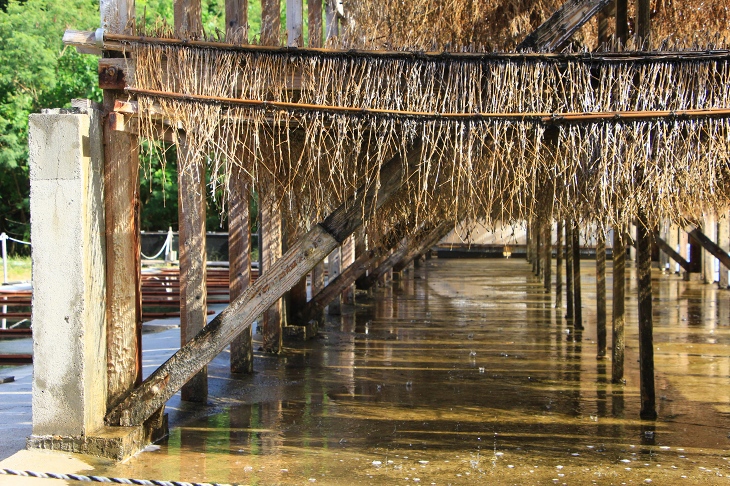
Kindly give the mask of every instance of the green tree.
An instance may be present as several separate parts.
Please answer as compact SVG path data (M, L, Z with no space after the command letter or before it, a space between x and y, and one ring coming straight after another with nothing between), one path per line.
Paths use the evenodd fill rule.
M65 28L92 29L98 25L98 0L69 0L62 2L43 0L9 0L0 11L0 230L16 238L29 239L29 193L27 137L28 115L43 108L69 107L71 98L88 98L100 101L101 93L97 86L96 57L79 55L73 48L63 48L62 39Z

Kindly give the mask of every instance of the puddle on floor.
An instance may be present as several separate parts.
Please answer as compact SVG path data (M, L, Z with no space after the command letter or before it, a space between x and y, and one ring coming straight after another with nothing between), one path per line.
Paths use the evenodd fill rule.
M596 360L594 262L582 262L585 331L576 334L563 318L564 310L554 309L554 294L548 297L524 260L432 260L404 280L381 289L341 319L330 320L320 339L287 347L284 357L257 355L255 376L231 379L223 367L210 367L211 380L223 380L225 393L202 418L199 407L192 418L175 419L168 441L122 464L96 471L107 475L153 479L252 484L604 484L695 484L727 483L730 473L730 348L730 292L656 272L654 276L655 347L658 421L641 422L639 416L635 275L628 279L626 385L611 385L611 360Z

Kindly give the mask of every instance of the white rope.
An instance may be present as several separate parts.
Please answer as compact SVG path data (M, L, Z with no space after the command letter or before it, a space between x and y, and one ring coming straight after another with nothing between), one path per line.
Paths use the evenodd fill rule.
M172 243L173 235L171 230L169 230L166 239L162 247L155 255L150 257L145 255L141 252L141 256L145 259L149 260L153 260L160 256L164 251L166 255L171 251L172 247Z
M176 481L154 480L119 478L112 478L101 476L88 476L77 474L69 474L27 471L8 469L0 469L0 475L4 475L50 479L55 479L71 481L122 484L149 486L234 486L228 483L206 483Z

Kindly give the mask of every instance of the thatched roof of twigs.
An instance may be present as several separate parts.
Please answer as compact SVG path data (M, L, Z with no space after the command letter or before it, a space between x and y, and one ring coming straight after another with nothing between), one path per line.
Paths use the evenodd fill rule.
M378 215L367 215L373 239L396 220L408 220L415 228L423 221L450 219L518 222L538 216L595 220L603 225L627 225L641 209L649 221L698 217L703 211L726 211L730 200L730 54L725 51L605 57L584 54L549 56L513 55L438 56L316 51L264 51L253 49L216 49L208 46L132 43L137 69L132 91L138 95L142 135L154 133L152 112L184 128L187 154L179 170L190 170L189 164L208 164L214 183L229 187L232 165L240 165L248 183L261 194L274 195L290 226L303 228L323 218L359 187L376 184L378 168L396 153L406 151L413 140L421 141L420 163L406 168L407 188ZM338 41L347 46L403 45L473 51L511 46L558 5L555 1L513 2L505 13L486 2L416 2L407 9L390 8L391 0L369 9L352 3L349 28ZM716 12L708 22L728 32L728 12L723 0L710 0L707 7ZM672 3L665 3L657 16L659 29L681 13ZM639 112L639 116L614 116L613 112ZM300 89L290 90L295 79Z

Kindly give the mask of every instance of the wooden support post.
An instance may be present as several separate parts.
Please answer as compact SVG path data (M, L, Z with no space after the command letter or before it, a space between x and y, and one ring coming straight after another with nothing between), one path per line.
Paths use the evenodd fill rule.
M104 157L106 246L107 273L106 278L107 304L107 372L108 389L107 404L113 406L142 379L141 357L141 298L139 214L139 168L137 136L113 130L115 113L109 113L104 124ZM105 100L111 102L124 93L105 91Z
M581 286L580 263L580 235L578 223L573 221L572 235L573 243L572 247L573 253L573 305L574 303L573 320L575 329L581 330L584 328L582 320L582 309Z
M574 316L573 312L574 312L573 264L573 239L572 235L573 231L573 224L571 220L565 220L565 235L566 257L566 318L572 320Z
M728 214L726 213L718 220L718 226L717 243L721 250L722 250L726 253L730 252L730 222L728 219ZM720 266L719 285L719 289L728 289L729 280L728 269L722 265Z
M670 248L678 254L679 246L679 228L674 224L670 220L667 233L667 238L666 242ZM675 259L675 263L670 263L670 273L678 273L676 267L677 263Z
M624 241L624 234L620 228L614 228L613 243L613 299L612 322L612 383L619 384L624 382L624 364L625 342L624 332L625 320L625 263L626 253Z
M262 15L261 22L261 30L260 39L262 45L273 46L278 46L280 43L280 17L281 13L279 0L261 0Z
M106 259L107 378L107 404L110 408L142 380L141 331L141 274L139 219L139 141L136 135L115 130L118 115L113 112L115 100L126 96L123 91L104 90L104 118L103 128L104 160ZM112 33L125 33L129 19L134 19L134 2L130 0L102 0L100 4L101 24L106 31Z
M602 229L600 227L597 232L596 253L596 283L597 315L596 319L597 325L597 358L602 359L606 357L607 341L607 328L606 277L606 239Z
M543 275L545 292L549 294L551 293L552 281L551 263L552 257L552 243L551 245L552 221L548 218L542 226L543 232L542 230L543 235L542 239L543 243Z
M445 221L436 226L428 235L421 238L416 237L411 243L408 251L402 259L393 266L394 271L402 271L405 267L428 251L442 240L454 227L454 221Z
M715 259L713 254L705 249L702 254L702 273L703 281L708 284L714 283L715 279ZM710 241L714 242L717 238L717 226L714 214L705 214L702 223L702 232Z
M192 160L183 140L180 144L178 152L179 221L180 310L181 348L206 326L207 318L206 263L207 259L205 222L206 216L206 205L205 166L202 160ZM199 373L182 388L182 400L205 403L207 399L207 370L204 366ZM181 139L185 136L180 134Z
M287 43L288 47L304 47L303 32L303 0L287 0L286 5L287 6L286 15Z
M250 284L251 263L250 256L250 220L249 209L250 195L247 185L242 179L241 168L237 165L232 165L228 213L229 229L228 247L229 251L230 301L234 300L243 294ZM230 369L232 373L251 373L253 369L253 348L252 329L249 327L231 342L230 353Z
M341 247L337 247L328 257L328 284L340 275L341 271ZM338 296L330 301L328 307L328 315L341 315L341 296Z
M615 0L616 4L616 38L623 46L625 43L628 38L628 0Z
M259 315L269 307L347 237L363 224L362 215L371 213L386 203L403 184L403 167L417 164L421 156L421 143L417 141L408 151L406 162L398 155L382 166L379 176L380 184L376 187L362 187L347 201L295 243L283 257L273 265L270 272L259 277L244 293L222 312L189 343L179 350L118 405L108 413L105 420L107 424L129 426L142 424L148 419L193 376L216 356Z
M659 224L659 228L655 235L655 241L662 238L665 242L668 238L670 224L668 220L665 220ZM670 271L671 262L669 256L664 252L660 252L659 259L659 263L660 269L664 272Z
M573 34L596 14L609 4L611 0L567 0L553 15L530 34L517 46L517 50L523 50L528 49L540 52L552 51L564 46Z
M227 42L244 44L248 43L249 34L248 15L248 0L226 0L225 5L226 38Z
M680 229L678 237L679 242L678 245L679 248L678 253L684 260L690 263L690 268L692 268L692 263L690 260L689 239L689 235L687 232ZM686 271L684 274L684 279L689 281L690 275L690 271Z
M261 262L260 275L266 274L282 256L282 225L281 216L274 195L260 195L259 207L261 212L259 221L261 226L260 247ZM283 299L278 299L263 315L262 338L262 345L265 352L277 354L281 352L282 346L283 311Z
M604 48L610 40L609 27L610 21L616 12L616 0L610 0L607 6L602 9L597 15L598 25L598 49Z
M655 397L653 345L652 294L651 271L651 233L646 226L647 222L643 214L640 214L637 226L637 252L639 337L640 381L641 407L640 418L654 421L657 417Z
M174 0L174 13L175 35L180 38L199 39L202 35L201 0Z
M636 13L637 17L636 22L636 34L639 41L639 49L646 50L650 48L651 34L651 0L637 0L637 4Z
M192 160L192 155L187 151L185 135L179 135L178 166L179 232L181 347L187 343L206 325L207 319L206 260L207 262L205 225L206 209L205 165L199 160ZM174 15L175 35L182 38L197 38L202 32L201 5L200 0L174 0ZM204 366L182 389L182 400L205 403L207 400L207 367Z
M307 0L308 10L308 21L309 43L309 47L314 48L322 47L323 43L322 4L322 0Z
M339 36L339 23L337 7L337 0L326 0L325 9L326 25L325 23L326 40L329 40L330 38Z
M562 309L562 296L563 292L562 273L563 251L563 224L562 219L557 219L556 244L556 292L555 309Z
M354 234L345 240L341 246L340 261L341 269L345 269L355 262L355 243ZM341 304L351 305L355 305L355 286L353 281L352 285L345 287L341 294Z

